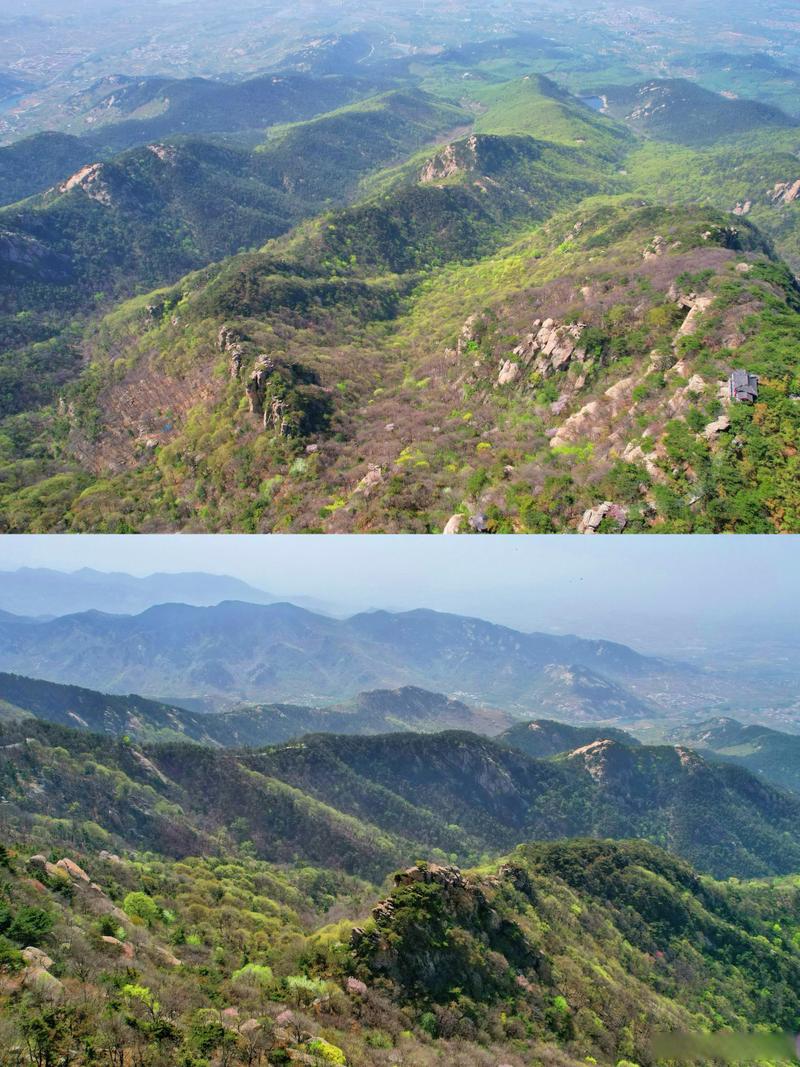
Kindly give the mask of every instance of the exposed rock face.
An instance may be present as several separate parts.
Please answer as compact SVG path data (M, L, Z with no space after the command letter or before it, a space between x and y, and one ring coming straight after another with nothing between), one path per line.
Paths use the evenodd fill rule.
M578 411L568 417L562 425L550 439L550 448L556 448L568 446L588 437L595 426L600 408L600 402L595 400L588 403Z
M678 338L691 335L695 332L699 324L699 317L713 304L713 297L709 295L688 294L679 298L678 303L683 307L688 309L688 314L678 332Z
M645 260L655 258L664 255L667 249L667 244L663 236L657 235L652 240L650 244L644 251L642 255Z
M777 183L768 195L770 200L776 204L788 204L792 203L800 198L800 179L793 182L787 182Z
M246 385L246 392L250 412L256 414L264 414L265 393L267 380L274 369L274 363L264 354L258 358L255 368L251 373Z
M37 854L30 857L26 865L31 869L37 871L49 878L60 878L64 880L68 878L67 872L61 867L48 861L45 856Z
M243 343L244 337L239 331L227 325L223 325L219 331L217 341L220 351L227 353L229 358L230 377L238 380L245 356L245 351Z
M25 969L22 983L25 988L33 991L38 995L51 1000L59 1000L64 994L64 988L61 982L53 976L44 968L40 966L30 966Z
M467 350L469 345L479 340L480 327L483 322L482 316L478 314L474 314L469 316L463 325L458 339L456 352L458 357L462 357Z
M432 863L425 865L416 865L394 875L394 881L397 886L410 885L417 883L428 884L435 883L450 888L457 888L462 889L466 887L466 882L458 867L452 866L443 866Z
M453 514L447 522L442 532L447 535L458 534L464 517L462 514Z
M373 925L367 929L354 929L350 943L360 970L389 979L405 991L424 992L433 1001L448 1002L456 975L467 995L484 997L513 995L517 974L522 974L531 985L539 983L546 969L543 958L513 921L502 917L493 905L492 894L503 878L480 884L463 876L458 867L422 864L395 875L396 891L373 911ZM452 928L461 928L464 937L450 938L446 933ZM482 946L480 954L471 948L473 944Z
M752 208L752 200L744 200L746 201L737 203L733 209L733 215L742 216L749 214Z
M53 960L43 951L37 947L29 946L22 950L22 956L26 963L32 966L39 967L48 970L53 966Z
M721 433L727 431L730 427L730 418L724 414L707 425L702 432L702 436L708 440L712 440Z
M549 318L544 320L536 320L533 324L533 329L514 350L514 354L542 378L546 378L568 367L572 361L585 362L587 357L586 350L579 345L580 339L586 327L583 323L567 324L560 324Z
M519 379L521 371L518 363L507 360L502 363L498 377L497 384L501 385L511 384Z
M134 947L128 942L122 942L117 938L110 935L102 935L101 940L106 944L118 951L124 958L131 959L134 957Z
M111 189L106 179L104 163L95 163L84 166L59 187L59 192L66 193L74 189L80 189L88 197L106 206L110 206L112 202L112 196Z
M366 475L360 480L354 492L366 496L370 494L371 490L381 483L383 475L382 468L378 465L371 464Z
M164 163L174 166L177 160L177 151L176 146L160 144L152 144L147 146L149 151Z
M444 180L459 172L460 166L457 157L457 144L449 144L441 152L426 163L419 176L420 183L425 184ZM474 142L475 138L471 136L470 141Z
M0 230L0 265L13 270L33 275L43 282L64 282L68 280L72 272L70 263L66 256L55 252L40 241L26 234Z
M578 526L578 534L595 534L603 521L608 517L614 520L620 531L624 529L628 522L627 510L622 506L606 500L595 508L586 510Z
M69 858L63 858L57 862L56 866L64 871L74 880L78 880L89 883L90 879L84 870L77 864Z

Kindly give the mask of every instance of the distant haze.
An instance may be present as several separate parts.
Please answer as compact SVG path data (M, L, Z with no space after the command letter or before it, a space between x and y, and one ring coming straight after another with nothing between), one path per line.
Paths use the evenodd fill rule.
M72 571L85 567L143 576L159 572L200 572L234 577L276 598L298 601L308 598L341 614L373 608L400 610L423 607L475 616L521 629L573 633L622 641L644 650L691 655L722 647L778 645L792 648L800 615L800 539L796 537L402 537L168 536L25 536L0 538L0 572L26 566ZM10 610L2 598L3 577L0 573L0 607Z

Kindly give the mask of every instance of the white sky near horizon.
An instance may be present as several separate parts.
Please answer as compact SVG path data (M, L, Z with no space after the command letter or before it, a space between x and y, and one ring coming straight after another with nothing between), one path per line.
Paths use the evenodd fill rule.
M800 617L800 536L481 537L477 536L324 536L172 535L121 536L7 535L0 537L0 572L30 566L70 571L84 567L135 574L194 571L231 575L280 597L312 597L346 611L381 607L396 610L425 607L482 617L522 629L571 630L589 636L604 636L648 647L710 637L718 626L728 631L766 630L795 635Z

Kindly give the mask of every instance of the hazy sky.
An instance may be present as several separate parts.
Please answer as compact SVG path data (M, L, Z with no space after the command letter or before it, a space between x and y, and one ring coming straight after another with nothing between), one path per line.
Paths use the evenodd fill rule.
M607 636L649 648L681 647L708 641L720 630L759 635L777 630L796 632L800 616L800 537L646 536L635 537L325 536L0 536L0 571L28 565L74 570L84 566L143 575L154 572L195 570L236 576L281 597L310 596L346 610L379 607L402 609L422 606L483 617L523 629L568 630L590 636Z

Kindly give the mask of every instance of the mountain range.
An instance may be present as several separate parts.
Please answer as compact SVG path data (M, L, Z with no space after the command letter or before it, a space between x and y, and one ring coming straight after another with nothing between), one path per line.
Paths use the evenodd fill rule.
M525 47L554 57L553 42L535 35L452 49L393 66L354 38L311 47L313 63L352 74L281 73L236 83L141 79L96 86L74 102L76 116L103 119L90 136L109 142L49 188L0 211L0 259L6 267L0 407L8 419L7 472L0 481L1 529L370 532L767 532L792 530L796 508L790 458L796 412L793 353L798 326L797 122L770 103L721 95L687 79L663 78L623 86L592 76L601 113L540 72L519 72ZM19 173L47 176L76 144L39 138L4 149L8 189L19 190ZM762 409L730 401L725 382L737 368L759 376Z
M800 791L800 737L757 723L744 724L728 717L719 717L694 724L675 727L670 733L670 740L676 740L680 736L681 742L701 752L704 756L744 767L776 786L796 792Z
M218 701L333 703L368 689L416 686L473 703L504 707L516 716L549 705L578 718L639 718L662 707L702 706L715 703L733 682L678 663L640 655L624 645L575 637L524 633L476 619L422 610L394 614L380 610L343 619L322 616L291 604L252 604L230 601L207 607L163 603L132 617L91 611L38 621L16 617L0 619L0 670L113 692L138 692L156 700L211 696Z
M10 809L57 819L68 809L75 820L98 823L117 841L137 841L141 847L176 857L212 850L214 840L232 845L230 827L250 841L260 859L285 863L298 854L314 865L333 866L376 881L409 856L427 854L474 859L510 848L518 841L570 837L647 837L719 877L789 873L800 865L800 798L773 788L742 768L710 762L682 747L633 747L605 739L552 759L537 759L469 732L401 733L374 736L312 735L269 748L240 750L172 742L144 746L126 737L107 737L30 718L2 725L3 755L0 789ZM127 797L123 806L114 799L121 792Z
M226 747L252 747L278 743L312 733L373 734L404 731L433 732L444 730L468 730L487 735L500 734L514 719L504 711L469 707L461 702L414 687L361 693L348 705L316 708L285 704L247 705L203 715L207 707L201 700L187 702L192 707L173 706L135 696L114 695L8 674L0 674L0 719L14 721L32 716L44 721L118 737L127 736L138 741L183 740Z

